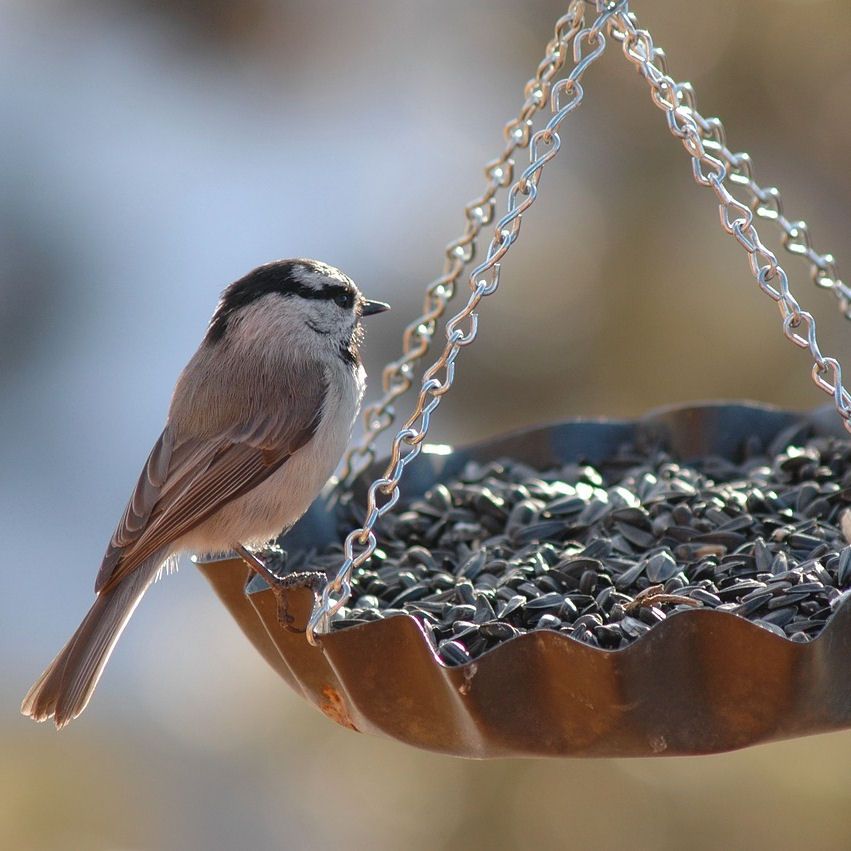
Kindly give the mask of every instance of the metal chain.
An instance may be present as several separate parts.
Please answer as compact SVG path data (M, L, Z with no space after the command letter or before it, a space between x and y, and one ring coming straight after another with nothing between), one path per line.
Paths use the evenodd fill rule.
M373 530L379 519L397 504L403 470L418 455L429 428L431 415L452 385L456 359L462 348L474 342L478 328L476 309L482 298L495 292L499 283L499 262L518 238L523 213L535 202L544 165L557 154L562 142L557 131L567 115L577 108L585 96L580 81L588 67L602 55L606 47L605 27L649 85L653 102L665 113L670 132L680 140L692 160L693 176L700 185L712 188L718 198L721 226L747 250L751 269L761 289L778 304L783 320L783 334L797 346L808 350L814 362L812 377L817 386L832 397L846 429L851 433L851 397L843 386L841 364L834 358L823 355L817 340L815 320L791 294L786 273L774 253L763 244L754 225L754 215L777 220L784 234L784 244L791 253L804 255L816 268L812 274L817 285L834 290L846 315L849 293L837 276L831 255L817 255L810 247L806 226L783 219L777 190L760 188L754 181L748 155L729 153L720 121L701 117L689 84L675 82L668 74L663 51L654 47L650 33L639 28L626 0L596 0L599 16L592 27L578 30L573 37L574 68L550 90L552 116L545 128L530 136L530 164L508 191L508 211L498 223L485 260L469 274L471 294L465 307L446 324L446 343L441 355L424 374L414 412L393 440L390 461L383 476L374 481L368 491L365 524L349 533L344 544L344 561L333 579L328 581L311 616L305 636L311 644L318 644L318 634L328 630L331 618L351 596L351 574L371 556L378 544ZM746 186L753 197L749 206L733 196L725 184L726 179ZM468 263L473 256L468 244ZM583 43L590 51L583 56Z
M693 175L699 184L713 189L717 197L722 228L737 240L748 253L751 270L761 289L778 304L783 320L783 334L797 346L808 350L813 360L812 379L818 387L831 396L846 429L851 433L851 398L842 383L842 370L838 360L823 354L817 340L815 318L803 309L790 291L787 275L774 253L763 244L754 225L754 209L734 197L725 184L728 169L723 161L708 153L701 131L701 126L720 127L720 122L708 121L698 115L692 94L669 76L663 51L654 47L649 31L638 28L635 16L624 5L609 17L608 28L612 38L621 43L623 51L649 85L652 100L665 114L670 132L679 139L692 159Z
M820 254L812 246L808 225L804 220L791 220L784 214L780 190L773 186L763 187L755 180L752 160L746 152L733 153L727 145L726 132L720 120L716 117L704 118L697 110L695 93L689 82L680 83L677 90L678 103L689 111L697 123L704 146L726 165L728 181L743 186L748 191L750 209L760 218L774 222L781 232L782 244L786 251L809 262L811 279L818 287L831 290L837 299L838 308L845 318L851 320L851 289L839 277L834 256L829 253ZM656 48L658 54L663 52Z
M510 186L513 178L515 151L529 147L533 120L536 113L547 105L553 79L561 70L568 56L568 49L575 35L584 25L585 3L581 0L572 0L567 12L555 23L554 34L534 75L524 86L525 100L517 116L506 124L503 131L506 144L500 156L486 164L484 171L487 182L484 192L465 206L465 227L462 235L448 243L444 251L445 257L443 274L427 286L422 314L404 329L402 340L402 356L385 367L382 376L383 395L363 410L364 435L346 452L340 477L343 482L349 482L375 459L375 439L392 425L395 419L393 403L413 385L415 366L428 352L438 322L455 293L456 283L475 256L476 241L482 228L493 221L495 210L495 197L501 188Z
M607 41L602 31L614 9L608 9L600 14L593 25L576 32L573 41L574 66L567 75L552 86L549 99L552 115L545 127L532 135L529 145L531 163L509 188L506 213L497 224L484 261L473 269L469 276L471 294L465 306L445 324L446 343L440 356L424 374L414 411L393 440L390 460L383 476L372 483L367 494L366 518L362 526L352 531L344 542L344 561L334 577L325 586L309 621L305 636L311 644L318 644L317 634L328 631L331 617L345 604L351 593L351 576L374 552L377 542L373 531L377 521L395 505L399 498L399 486L405 467L419 455L430 425L431 416L454 381L455 362L462 348L471 344L476 338L478 327L476 309L483 298L494 293L499 285L500 261L518 238L523 215L538 197L538 186L545 164L556 156L561 146L558 130L566 117L578 107L584 98L581 80L588 67L603 54ZM624 6L628 0L622 0L612 8Z

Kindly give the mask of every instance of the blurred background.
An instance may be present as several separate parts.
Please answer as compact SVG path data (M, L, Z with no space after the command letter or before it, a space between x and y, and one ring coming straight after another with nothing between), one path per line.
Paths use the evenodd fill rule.
M287 689L257 656L190 565L152 589L135 616L87 713L61 735L18 717L19 700L86 611L101 554L165 414L173 382L201 336L220 289L263 260L298 255L316 256L348 270L370 296L391 301L393 312L370 323L365 352L372 396L427 283L442 270L442 246L463 230L463 205L483 188L482 165L501 151L503 125L516 111L564 4L547 0L312 0L66 0L0 0L0 470L0 533L6 553L0 609L0 847L12 849L453 848L589 847L607 848L847 848L851 734L817 737L707 759L465 763L339 729ZM828 401L810 382L808 358L783 339L776 310L751 279L743 250L720 231L712 195L694 186L687 158L619 51L613 50L587 74L585 105L565 122L563 151L543 175L542 192L503 271L501 290L481 307L479 341L459 358L457 385L434 420L433 439L458 443L527 424L578 415L632 416L665 402L743 396L803 410ZM817 249L834 251L847 276L851 217L851 65L847 48L851 6L843 0L753 0L721 4L687 0L635 0L633 7L668 55L674 76L694 82L704 115L722 114L733 150L750 150L762 185L781 185L788 215L809 221ZM820 318L824 351L848 357L848 336L829 294L814 292L803 264L783 261L802 300Z

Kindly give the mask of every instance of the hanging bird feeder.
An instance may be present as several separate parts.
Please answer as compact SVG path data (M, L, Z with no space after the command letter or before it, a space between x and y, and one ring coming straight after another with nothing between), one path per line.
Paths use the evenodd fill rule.
M805 223L785 217L778 190L757 184L748 155L730 150L721 121L700 115L691 86L670 77L665 59L624 1L588 3L574 0L557 25L516 119L505 125L505 150L485 168L487 189L466 207L465 233L447 246L444 274L428 287L423 314L405 329L402 356L385 368L383 397L365 410L365 437L347 456L344 473L281 542L287 551L271 562L278 580L269 586L234 556L197 564L247 636L279 675L335 721L352 729L386 735L417 747L463 756L637 756L712 753L782 738L851 727L851 605L846 600L851 583L851 402L838 361L820 351L814 319L793 297L784 268L756 231L758 219L779 226L786 250L807 260L816 286L833 291L846 318L851 318L851 292L838 277L832 256L814 251ZM722 228L744 248L758 286L780 308L783 335L810 354L815 385L833 397L833 406L805 416L748 404L723 403L664 409L634 422L577 421L528 430L459 450L425 443L432 415L453 384L456 358L476 339L479 303L498 288L500 262L518 238L523 214L536 200L545 167L560 152L562 123L584 100L583 76L613 41L635 67L690 159L695 180L717 197ZM394 424L393 403L410 388L461 277L472 264L476 239L496 218L496 197L507 188L507 211L496 223L484 260L469 272L470 294L464 307L446 322L443 351L423 375L414 410L394 438L389 459L375 461L374 440ZM515 179L515 157L526 148L531 162ZM535 131L534 118L549 108L546 125Z

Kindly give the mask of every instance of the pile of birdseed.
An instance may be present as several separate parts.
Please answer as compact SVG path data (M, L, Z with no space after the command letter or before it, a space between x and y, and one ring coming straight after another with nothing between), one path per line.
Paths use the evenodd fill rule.
M765 449L751 438L737 463L714 456L683 464L659 446L625 445L603 465L571 464L540 471L511 459L485 464L469 463L461 475L400 506L380 521L376 553L354 578L352 597L332 622L335 630L404 613L420 620L440 659L448 665L464 664L504 641L531 630L552 629L595 647L619 650L674 613L696 607L732 612L797 643L816 638L851 584L851 550L841 528L846 507L851 503L851 443L833 438L810 437L799 428L782 433ZM311 569L337 569L342 548L335 544L323 553L305 553L298 561ZM361 521L349 516L342 525L343 536Z

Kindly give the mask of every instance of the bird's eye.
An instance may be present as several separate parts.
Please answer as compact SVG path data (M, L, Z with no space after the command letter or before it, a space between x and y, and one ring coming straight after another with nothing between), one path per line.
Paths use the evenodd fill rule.
M333 301L342 308L348 309L353 306L353 297L351 293L340 293L335 295Z

